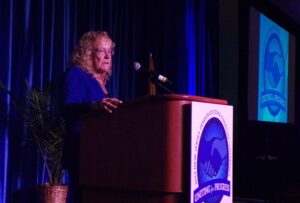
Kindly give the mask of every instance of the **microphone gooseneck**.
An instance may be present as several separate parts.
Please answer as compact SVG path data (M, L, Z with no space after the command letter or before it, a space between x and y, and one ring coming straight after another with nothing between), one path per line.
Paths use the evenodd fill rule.
M145 73L151 80L153 80L157 81L161 83L165 83L172 84L172 81L171 81L166 77L154 71L149 71L147 70L143 67L142 66L139 62L135 62L134 61L133 66L136 71L140 71Z

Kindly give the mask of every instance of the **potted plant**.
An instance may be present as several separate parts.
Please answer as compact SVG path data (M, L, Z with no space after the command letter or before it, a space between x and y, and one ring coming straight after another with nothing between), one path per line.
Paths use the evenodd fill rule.
M26 92L24 104L18 104L10 91L0 82L0 88L10 95L17 109L20 113L29 132L32 136L43 159L47 172L48 178L48 182L38 187L38 194L39 202L55 203L66 202L67 186L62 184L62 163L63 141L65 133L65 124L56 107L52 104L49 90L40 90L36 88L29 87L28 83L26 83L28 88Z

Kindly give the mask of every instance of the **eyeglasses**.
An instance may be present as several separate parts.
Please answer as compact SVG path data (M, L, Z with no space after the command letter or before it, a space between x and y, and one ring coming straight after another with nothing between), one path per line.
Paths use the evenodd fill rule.
M101 53L99 54L104 55L108 54L106 55L112 55L110 56L114 55L114 49L110 48L109 49L101 48L96 48L95 51Z

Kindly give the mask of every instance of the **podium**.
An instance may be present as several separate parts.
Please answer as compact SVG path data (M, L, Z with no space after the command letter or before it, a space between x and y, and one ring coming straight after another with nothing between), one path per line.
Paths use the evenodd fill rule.
M191 163L190 154L191 112L191 103L208 103L216 105L226 106L227 102L223 100L202 97L182 95L157 95L155 96L148 96L125 103L112 114L106 113L96 113L83 116L81 120L80 161L80 182L83 194L83 202L129 203L175 203L188 202L190 198L189 190L190 186L191 169L190 164Z

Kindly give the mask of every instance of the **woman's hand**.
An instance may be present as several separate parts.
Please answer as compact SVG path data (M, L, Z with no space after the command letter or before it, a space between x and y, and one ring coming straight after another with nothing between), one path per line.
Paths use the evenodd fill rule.
M121 100L114 98L105 98L100 101L99 101L92 103L91 108L94 110L101 110L99 111L103 110L108 112L111 113L117 108L118 108L119 105L123 103Z

